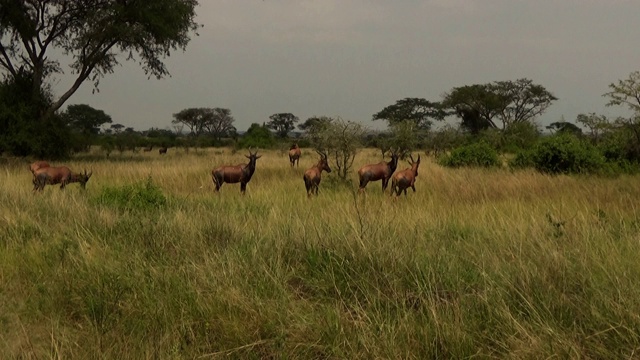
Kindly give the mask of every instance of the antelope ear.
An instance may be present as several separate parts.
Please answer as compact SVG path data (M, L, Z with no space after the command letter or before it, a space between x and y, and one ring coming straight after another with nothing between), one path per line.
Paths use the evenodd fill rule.
M246 158L250 159L250 156L244 155Z
M262 155L258 155L254 158L258 159L262 157Z

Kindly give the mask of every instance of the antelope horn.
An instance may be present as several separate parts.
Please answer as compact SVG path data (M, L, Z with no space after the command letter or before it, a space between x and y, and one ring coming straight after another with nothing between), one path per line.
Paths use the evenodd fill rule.
M412 163L416 162L415 161L412 156L412 154L409 155Z

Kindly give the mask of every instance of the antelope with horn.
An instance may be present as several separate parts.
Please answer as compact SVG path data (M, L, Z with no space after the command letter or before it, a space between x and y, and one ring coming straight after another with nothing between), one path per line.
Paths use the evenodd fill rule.
M241 192L244 196L246 189L246 185L251 179L254 173L256 165L256 160L263 156L261 155L257 156L257 150L254 154L249 149L249 156L245 155L249 160L249 164L229 165L221 166L212 170L211 174L213 182L216 188L215 191L218 192L223 183L240 183Z
M391 160L388 162L383 161L376 164L369 164L364 166L358 170L359 180L359 192L364 192L365 188L370 181L375 181L382 180L382 191L384 192L388 186L389 181L395 171L396 170L399 156L397 151L393 151L391 154Z
M163 146L164 147L159 148L159 154L162 155L167 153L168 148Z
M415 186L415 181L418 174L418 168L420 164L420 154L415 162L411 154L410 156L411 161L408 163L412 166L404 170L398 172L393 176L392 180L390 196L392 196L395 190L396 195L396 199L403 191L405 196L407 196L407 188L411 187L414 193L416 191Z
M299 165L299 159L301 155L301 150L296 142L290 149L289 152L289 158L291 167L293 167L295 163L298 167Z
M81 188L85 189L86 184L91 176L92 175L92 171L87 174L86 170L82 173L75 173L65 166L59 167L51 167L41 168L35 171L34 176L34 186L33 191L42 191L46 184L52 185L61 184L60 189L63 190L68 183L80 183Z
M151 145L149 146L148 146L144 148L143 147L143 152L150 152L153 148L153 146Z
M321 175L323 170L330 174L332 170L329 165L326 153L317 151L320 156L320 159L318 163L305 171L303 177L308 197L311 197L312 193L318 194L318 190L321 179Z

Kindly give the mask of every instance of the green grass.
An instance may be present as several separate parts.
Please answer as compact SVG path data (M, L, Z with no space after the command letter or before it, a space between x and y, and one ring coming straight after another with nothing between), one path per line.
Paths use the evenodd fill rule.
M303 152L300 168L290 168L287 156L277 152L265 152L243 197L237 184L225 184L217 195L209 175L213 166L246 162L243 154L214 148L197 154L171 149L165 157L154 153L78 157L67 164L74 170L94 170L85 192L73 183L64 191L48 185L43 193L31 194L31 175L23 162L8 159L0 172L0 354L8 358L249 358L420 358L635 358L640 350L640 266L638 262L640 219L636 204L640 194L639 178L625 175L616 178L549 176L529 171L512 172L505 169L444 169L424 156L416 183L417 192L395 199L381 193L379 182L369 184L366 195L357 196L355 172L348 187L324 173L318 198L307 199L302 178L303 170L318 161L312 152ZM375 149L364 149L355 161L357 165L381 161Z

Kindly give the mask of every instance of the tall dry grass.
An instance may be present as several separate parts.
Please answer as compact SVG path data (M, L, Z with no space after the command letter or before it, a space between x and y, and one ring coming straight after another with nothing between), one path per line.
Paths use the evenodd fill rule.
M635 358L640 345L639 237L640 224L636 204L640 191L637 177L624 176L613 178L549 176L523 171L442 168L424 156L414 192L395 200L381 193L379 182L369 184L365 196L357 196L356 173L347 185L324 173L318 198L307 199L301 173L317 161L315 153L304 149L299 168L290 168L285 152L265 152L243 198L237 184L225 184L216 195L209 172L217 165L246 162L243 154L217 148L187 153L171 148L166 156L127 153L104 160L99 154L78 157L67 163L73 169L94 170L85 192L73 183L64 192L48 185L42 194L33 194L26 162L7 161L0 173L0 353L9 358L266 358L458 358L473 357L540 358L554 356L569 358ZM167 199L158 209L142 195L138 208L124 208L107 195L149 180ZM355 160L357 165L381 161L376 150L364 149Z

